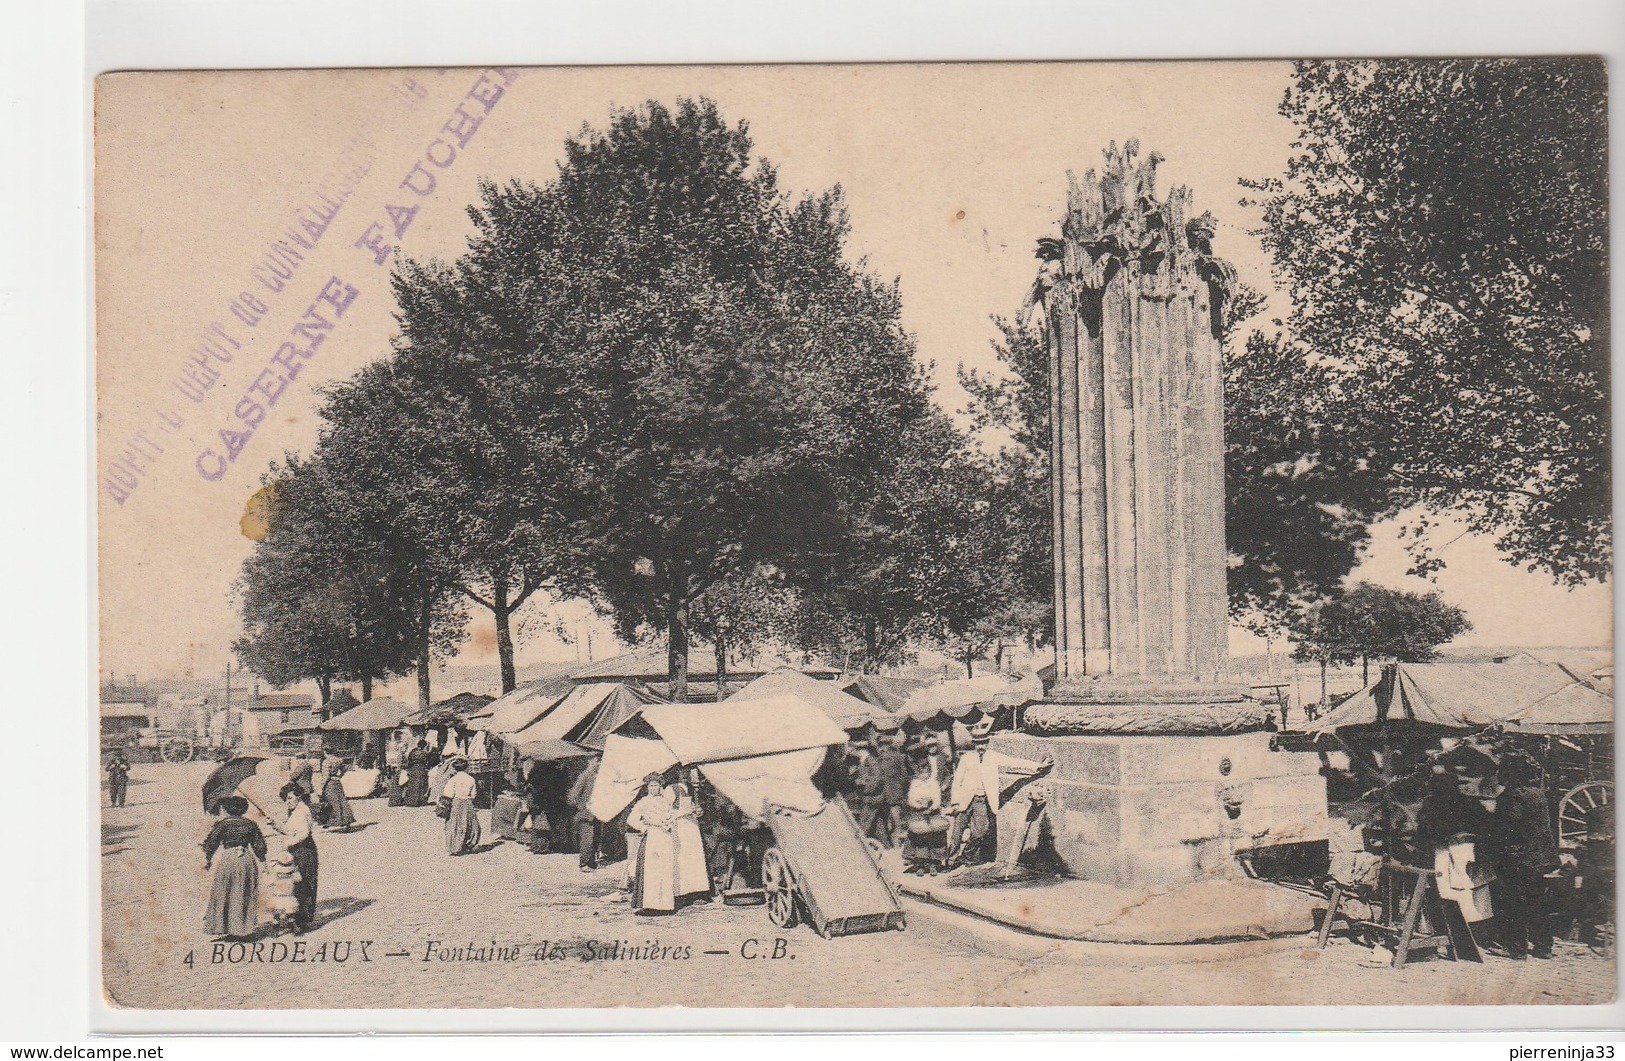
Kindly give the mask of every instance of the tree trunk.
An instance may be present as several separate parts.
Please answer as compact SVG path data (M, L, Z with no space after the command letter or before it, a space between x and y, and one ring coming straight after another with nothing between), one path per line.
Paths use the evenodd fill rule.
M418 634L419 642L419 659L417 669L418 703L420 711L427 711L431 704L430 696L431 690L430 667L431 663L430 636L433 600L431 596L426 590L421 597Z
M865 656L863 668L864 672L870 674L879 674L878 630L876 621L871 618L865 621Z
M1320 662L1320 703L1324 705L1327 701L1327 661L1323 658Z
M1369 685L1369 657L1362 655L1361 659L1362 663L1362 687Z
M675 563L668 570L668 598L667 621L668 645L668 680L673 703L688 703L688 668L687 587L686 572L680 563Z
M361 679L362 702L370 701L373 697L373 677L370 675L363 675Z
M514 660L514 646L511 629L511 616L513 609L509 602L508 586L505 579L493 574L492 587L492 610L496 631L496 642L499 655L500 675L503 695L516 689L516 672Z
M726 635L719 630L713 640L714 650L716 659L715 674L717 684L716 701L720 702L726 698L727 660L727 644Z
M325 710L332 696L332 675L323 675L317 678L320 695L320 704L324 717L326 712Z
M971 654L967 653L963 660L966 670L966 675L967 679L974 678L974 670L973 668L974 658Z

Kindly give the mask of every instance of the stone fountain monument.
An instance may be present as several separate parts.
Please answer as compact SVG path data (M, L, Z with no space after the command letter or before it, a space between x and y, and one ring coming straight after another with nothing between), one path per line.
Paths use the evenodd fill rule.
M1263 707L1228 675L1221 314L1236 285L1234 268L1213 254L1213 216L1194 216L1191 190L1179 186L1160 199L1156 187L1157 153L1140 160L1137 142L1107 148L1103 170L1072 179L1060 238L1039 241L1040 273L1030 301L1048 346L1051 380L1056 683L1019 715L1018 731L995 737L995 748L1023 758L1053 757L1056 766L1045 782L1048 844L1068 875L1136 891L1243 877L1243 857L1262 846L1325 838L1325 789L1316 756L1272 751ZM1029 801L1017 798L1001 810L1000 836L1021 832Z

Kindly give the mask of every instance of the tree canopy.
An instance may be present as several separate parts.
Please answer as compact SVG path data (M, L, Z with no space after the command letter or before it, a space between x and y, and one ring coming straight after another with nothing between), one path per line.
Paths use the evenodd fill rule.
M1247 182L1264 214L1263 240L1291 309L1273 356L1275 368L1297 380L1292 395L1306 407L1293 421L1332 434L1349 479L1378 482L1376 495L1359 482L1348 497L1327 499L1368 517L1414 510L1413 537L1444 512L1493 537L1507 558L1566 583L1606 578L1610 568L1606 75L1600 59L1536 59L1299 62L1280 109L1298 128L1294 149L1281 178ZM1417 538L1418 571L1426 572L1440 563Z
M1437 648L1472 629L1462 610L1444 600L1438 592L1422 594L1361 582L1339 595L1318 605L1303 617L1294 633L1297 657L1326 664L1360 662L1367 673L1370 659L1389 659L1404 662L1425 662L1435 658Z

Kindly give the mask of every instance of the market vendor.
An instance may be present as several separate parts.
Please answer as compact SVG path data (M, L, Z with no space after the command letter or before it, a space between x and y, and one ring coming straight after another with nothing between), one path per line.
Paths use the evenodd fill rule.
M953 818L947 843L950 855L969 865L991 862L997 857L997 815L1007 783L1001 779L1001 773L1023 778L1042 774L1053 768L1053 760L1047 756L1037 761L1009 756L988 748L994 721L993 714L984 712L970 727L973 749L960 758L953 777L948 808Z
M1551 902L1546 875L1559 867L1558 846L1545 798L1539 786L1540 772L1538 765L1523 753L1513 753L1501 761L1497 779L1503 787L1490 822L1489 851L1497 875L1491 892L1504 946L1513 959L1552 957Z

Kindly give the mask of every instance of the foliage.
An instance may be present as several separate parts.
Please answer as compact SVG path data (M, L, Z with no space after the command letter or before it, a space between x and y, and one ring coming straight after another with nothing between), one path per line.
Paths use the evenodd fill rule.
M1509 559L1568 583L1607 577L1611 561L1608 400L1606 75L1598 59L1553 59L1300 62L1280 110L1299 128L1294 152L1281 179L1249 182L1264 213L1263 238L1290 304L1289 341L1275 347L1279 368L1300 380L1295 391L1313 404L1312 421L1332 426L1344 464L1360 464L1389 490L1389 511L1408 506L1464 518L1470 530L1491 534ZM1419 541L1415 555L1422 573L1440 564Z
M1423 594L1397 590L1362 581L1345 592L1314 607L1294 632L1297 658L1328 663L1351 663L1356 660L1391 659L1403 662L1425 662L1435 657L1437 647L1472 629L1461 609L1445 601L1438 592Z
M429 434L434 445L419 448L422 462L416 472L432 480L440 527L437 541L464 597L493 613L503 692L515 688L513 614L540 589L558 589L568 584L569 511L579 485L572 473L572 462L558 444L560 393L537 385L540 375L523 325L515 321L515 308L493 298L490 273L472 256L453 264L405 262L393 274L401 328L389 366L394 384L411 398L410 431Z
M257 543L234 587L245 633L233 646L241 665L274 686L285 687L303 679L317 680L326 700L334 680L358 681L369 687L372 679L396 677L411 668L412 654L407 619L388 576L388 558L351 523L349 499L323 463L289 458L286 468L273 468L265 478L273 490L266 536Z
M840 547L843 507L869 490L897 439L928 407L928 394L898 319L898 292L842 258L846 224L839 188L793 204L779 192L771 166L753 159L746 127L728 125L709 101L682 101L674 111L656 103L617 115L605 131L587 129L566 144L566 162L550 185L484 185L468 267L516 359L528 358L529 382L516 373L517 400L545 410L534 441L553 447L543 479L573 478L570 531L584 583L612 610L623 635L642 629L665 633L671 643L674 686L683 689L690 607L713 587L769 566L796 580L816 579Z

